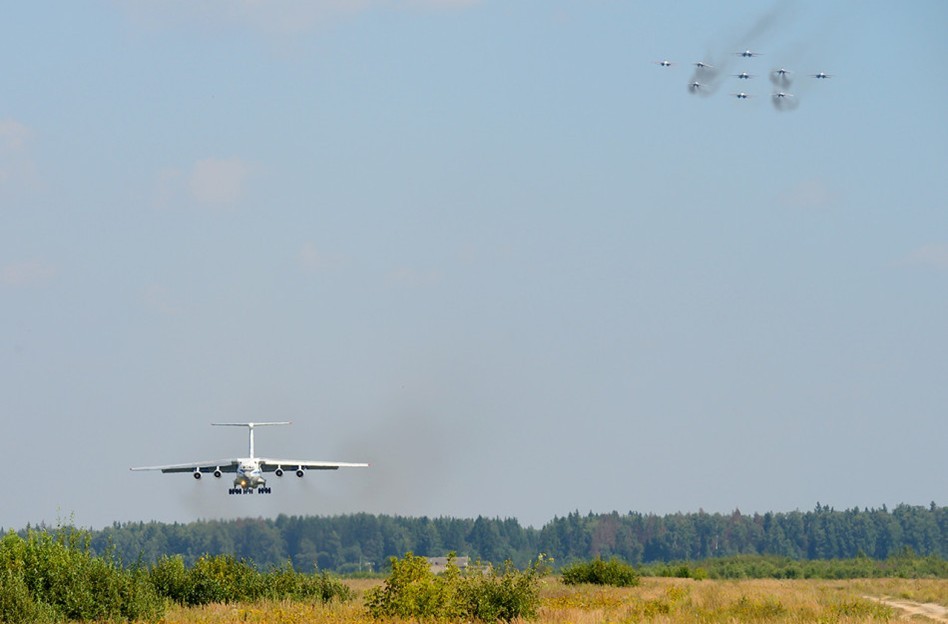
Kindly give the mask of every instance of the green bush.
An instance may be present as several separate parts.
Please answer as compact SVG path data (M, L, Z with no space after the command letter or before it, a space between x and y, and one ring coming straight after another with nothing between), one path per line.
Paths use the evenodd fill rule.
M427 559L408 552L402 559L390 558L391 572L383 586L370 591L366 597L366 607L371 617L432 618L457 619L462 611L457 598L460 574L453 557L449 557L446 572L439 578L431 570Z
M110 559L94 556L89 549L89 533L64 527L56 532L29 531L24 539L11 532L0 541L0 567L3 571L0 581L0 620L7 622L93 621L98 620L126 621L139 620L155 621L163 617L164 605L141 570L125 570Z
M630 587L639 585L639 576L632 566L614 558L607 561L597 559L587 562L579 562L566 566L562 571L562 580L566 585L586 584L609 585L619 587Z
M353 598L352 590L336 578L325 572L311 575L297 572L288 564L283 567L272 570L265 575L263 581L266 588L267 597L278 600L284 599L297 600L318 600L326 604L334 600L347 601Z
M229 602L252 601L261 598L265 589L262 575L249 563L229 555L205 556L198 559L190 571L192 589L199 601L194 601L190 604L206 604L210 602Z
M0 539L0 622L42 624L66 621L156 621L163 618L166 600L189 606L220 602L249 602L263 599L282 600L347 600L352 598L352 591L339 581L326 574L307 575L295 572L290 565L267 572L260 572L249 563L229 555L202 557L189 569L180 556L164 557L149 569L143 567L123 568L110 556L96 556L91 552L88 532L66 527L55 532L29 531L24 539L11 532Z
M334 599L347 600L352 598L352 591L341 582L325 573L312 575L298 573L289 565L266 572L260 572L248 563L228 555L201 557L189 570L180 556L163 557L148 572L150 582L159 595L185 606L205 605L210 603L249 602L262 599L285 600L317 600L328 602Z
M0 574L0 622L31 624L44 624L48 622L54 622L58 619L55 610L51 607L43 603L39 603L34 599L21 575L10 569L1 569Z
M182 605L191 604L190 592L191 584L189 573L181 556L164 556L151 567L148 573L150 582L157 593L162 596Z
M493 569L483 574L475 573L467 577L462 593L469 617L486 622L504 621L509 622L518 618L528 619L536 617L540 605L539 592L539 577L538 570L543 558L539 558L532 567L523 572L516 569L510 561L506 561L500 570Z
M461 572L455 563L454 552L449 555L446 572L436 576L431 570L428 561L409 552L401 559L391 558L391 572L384 585L369 592L366 597L366 609L373 618L391 617L444 620L476 620L485 622L508 621L518 618L530 619L536 616L539 606L539 570L543 561L542 557L526 571L518 571L508 560L500 570L491 569Z

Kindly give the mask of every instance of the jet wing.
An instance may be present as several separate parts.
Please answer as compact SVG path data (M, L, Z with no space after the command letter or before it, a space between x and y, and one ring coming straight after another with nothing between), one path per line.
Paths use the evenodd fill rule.
M286 470L295 470L299 468L306 470L336 470L340 468L359 467L369 467L368 463L337 462L270 458L259 458L261 470L265 472L274 472L279 466Z
M218 469L222 472L229 473L237 472L238 460L231 458L226 459L156 466L138 467L129 468L133 471L158 470L164 473L185 472L193 472L198 471L204 473L211 473Z

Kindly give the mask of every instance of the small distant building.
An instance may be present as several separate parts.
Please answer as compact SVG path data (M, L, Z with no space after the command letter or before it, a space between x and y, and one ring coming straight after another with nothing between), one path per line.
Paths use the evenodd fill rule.
M427 557L430 569L434 574L440 574L446 571L449 558L445 556L446 557ZM454 557L454 562L460 571L465 571L470 564L470 558L466 556L462 557Z

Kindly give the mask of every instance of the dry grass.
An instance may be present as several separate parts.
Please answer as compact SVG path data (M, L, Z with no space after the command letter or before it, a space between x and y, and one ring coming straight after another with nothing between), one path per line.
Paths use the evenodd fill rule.
M661 623L800 622L880 622L896 619L894 610L862 597L867 588L847 588L846 583L786 580L694 581L687 579L643 579L641 587L630 589L579 588L571 593L553 588L540 617L541 624L583 624L649 622Z
M808 623L817 622L847 624L894 621L899 619L898 612L865 597L892 597L920 602L934 602L945 605L948 600L948 581L899 579L838 581L794 580L695 581L688 579L643 578L641 586L633 588L615 588L592 586L567 587L554 578L544 579L541 594L544 602L535 624L628 624L646 622L660 624L757 622L762 623ZM348 604L309 604L285 602L258 603L247 605L213 605L201 608L173 608L166 614L165 624L231 624L241 622L264 624L292 624L314 622L333 624L376 624L366 615L362 602L365 591L382 583L377 580L346 580L346 584L356 591L357 599Z
M347 604L333 604L289 602L260 602L262 603L232 605L218 604L190 608L182 607L174 607L167 612L163 623L168 624L233 624L242 622L260 624L298 624L316 622L331 624L367 624L373 620L366 616L361 605L355 602Z
M864 594L923 603L935 603L948 608L948 581L936 579L881 579L870 581L852 581L852 586L865 588Z

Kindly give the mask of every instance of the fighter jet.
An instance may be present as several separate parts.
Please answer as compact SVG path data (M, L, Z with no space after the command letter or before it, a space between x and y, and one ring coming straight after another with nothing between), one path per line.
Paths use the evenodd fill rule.
M707 89L705 85L697 81L692 81L694 82L689 83L688 88L692 93L702 92Z
M696 67L696 68L700 70L705 69L711 69L715 68L711 65L707 63L700 61L693 63Z
M749 79L753 77L753 75L749 74L746 72L741 72L741 73L734 75L736 77L740 79Z
M785 87L790 85L792 81L791 75L793 71L783 68L775 69L770 72L770 79L773 84Z
M825 79L830 78L833 76L822 72L820 72L815 74L811 74L812 77L819 79Z
M733 53L745 58L749 58L761 55L761 53L748 50Z
M674 62L667 60L663 60L659 61L654 61L654 63L663 67L669 67L675 64Z
M793 94L781 91L779 91L772 94L772 103L775 109L782 111L790 111L796 109L799 103Z
M753 95L743 92L739 92L737 93L732 93L733 96L739 99L747 99L754 96L751 96Z
M164 473L190 473L197 481L205 474L211 474L216 478L221 478L224 473L231 473L235 475L229 494L253 494L255 490L259 494L270 494L271 490L263 473L270 472L281 478L285 471L294 471L297 477L304 477L304 470L336 470L340 468L367 467L367 463L336 462L292 459L264 458L255 456L254 441L254 428L264 426L289 425L289 422L252 422L250 423L211 423L217 426L228 426L247 427L249 431L249 444L247 456L186 463L130 468L134 471L147 470L159 470Z

